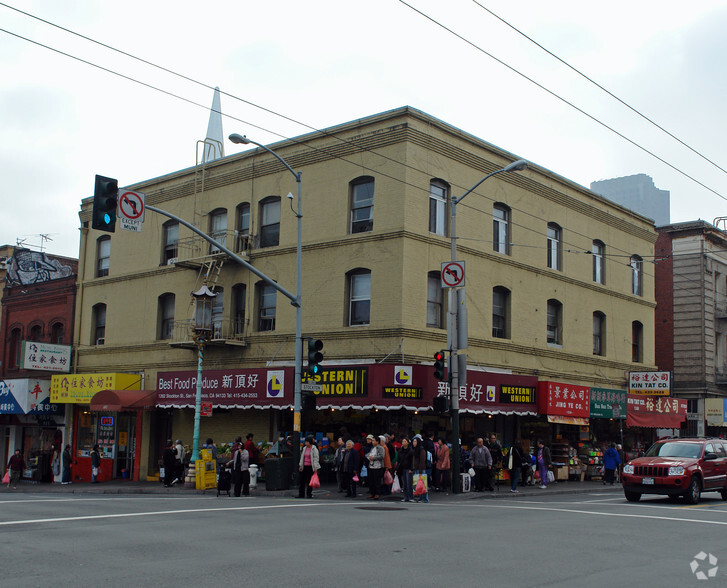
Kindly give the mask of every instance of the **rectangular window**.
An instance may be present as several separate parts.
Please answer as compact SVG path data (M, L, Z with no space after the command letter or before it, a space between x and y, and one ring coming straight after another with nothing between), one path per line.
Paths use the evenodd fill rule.
M224 297L224 292L222 288L218 287L214 289L215 296L212 301L211 312L212 338L215 339L223 339L225 334L223 331Z
M353 234L361 232L373 231L374 180L367 178L360 181L354 182L351 186L351 223L350 232Z
M276 296L277 292L275 288L269 285L261 285L259 291L259 304L258 327L258 331L271 331L275 330L276 311Z
M233 326L235 335L241 335L244 333L245 325L246 289L245 284L239 284L233 287L233 316L234 324Z
M435 234L445 236L447 229L447 187L437 182L430 183L429 212L429 231Z
M443 290L441 286L441 281L439 273L433 273L428 276L427 291L427 326L439 328L443 328Z
M371 276L370 272L350 275L350 293L349 326L362 325L368 325L370 321Z

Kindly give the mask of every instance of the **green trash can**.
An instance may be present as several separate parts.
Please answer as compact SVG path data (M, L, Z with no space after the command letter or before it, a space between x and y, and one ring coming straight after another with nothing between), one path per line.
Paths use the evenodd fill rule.
M264 469L265 484L268 491L283 490L289 490L291 478L293 471L293 457L282 457L280 458L269 458L265 460Z

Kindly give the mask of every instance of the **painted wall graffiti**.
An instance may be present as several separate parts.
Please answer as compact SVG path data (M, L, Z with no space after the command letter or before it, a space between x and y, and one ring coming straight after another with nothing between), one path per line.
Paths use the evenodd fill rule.
M21 286L40 283L70 277L73 273L73 267L63 264L59 261L51 258L43 252L32 251L28 249L15 249L13 256L7 262L6 284L10 286Z

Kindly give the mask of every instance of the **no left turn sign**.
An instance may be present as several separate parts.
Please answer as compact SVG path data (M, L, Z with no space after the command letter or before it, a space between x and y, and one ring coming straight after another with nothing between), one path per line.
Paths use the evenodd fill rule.
M443 262L441 266L441 281L442 287L457 287L464 286L465 269L465 265L463 261L457 262Z

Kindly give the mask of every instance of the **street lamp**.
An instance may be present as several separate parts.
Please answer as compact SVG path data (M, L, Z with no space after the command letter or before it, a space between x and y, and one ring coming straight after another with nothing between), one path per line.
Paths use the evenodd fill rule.
M274 151L262 144L250 139L245 136L234 133L229 136L229 140L236 144L253 144L263 149L278 159L295 178L297 185L297 210L296 214L297 222L296 273L296 301L291 303L296 307L295 363L294 392L293 456L294 462L293 473L296 474L300 451L301 416L302 352L302 172L297 172L280 156Z
M448 299L448 311L447 334L450 350L450 383L451 405L450 413L452 422L453 484L453 492L459 492L460 458L459 415L459 391L461 386L466 386L466 354L459 355L460 342L466 348L467 322L464 288L451 287L449 292ZM528 162L524 160L518 160L501 169L495 171L488 174L458 198L451 198L451 261L454 265L457 261L456 212L456 205L489 178L503 172L522 171L528 167ZM457 340L460 335L461 341Z
M196 464L199 456L200 419L202 387L202 372L204 349L206 342L211 338L212 324L212 302L216 295L204 283L199 290L191 293L195 303L194 328L194 339L197 345L198 357L195 405L193 444L191 462Z

